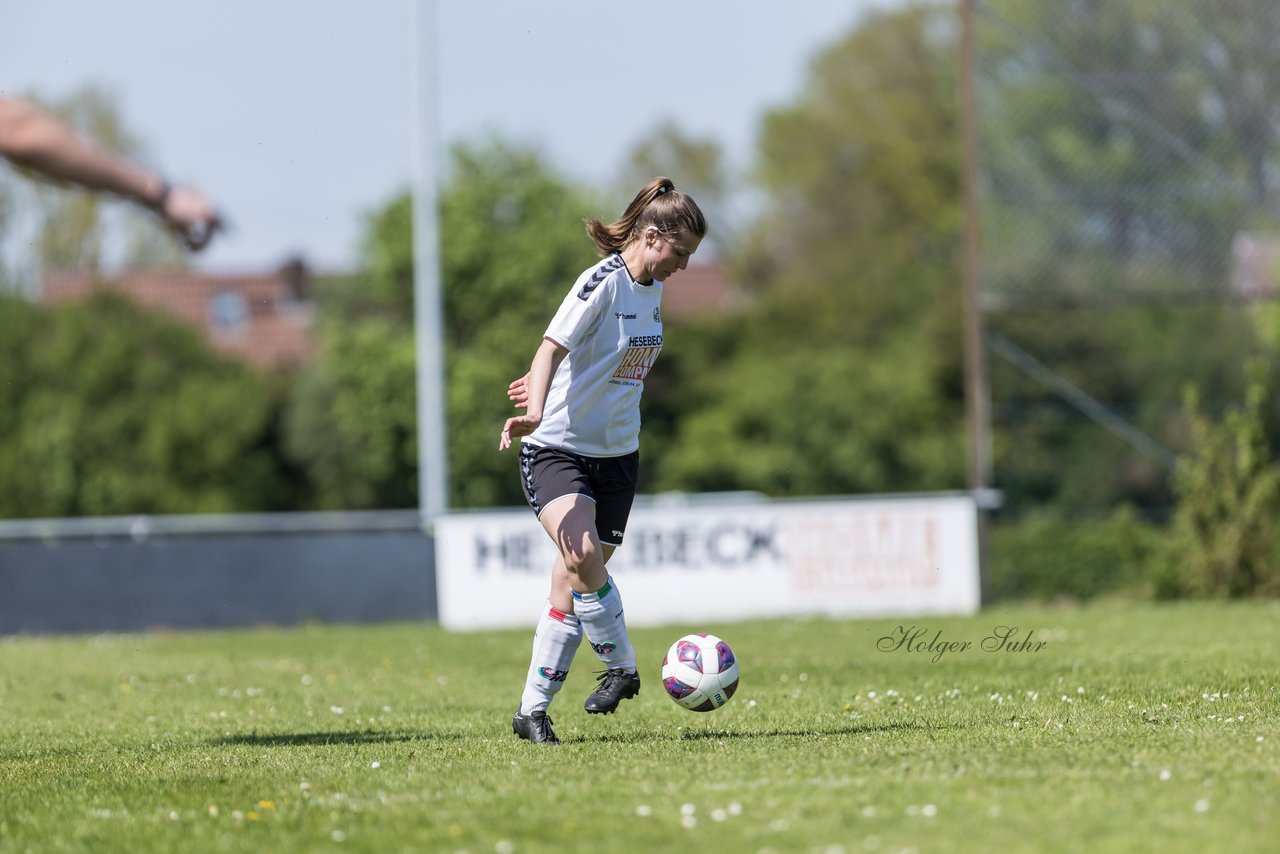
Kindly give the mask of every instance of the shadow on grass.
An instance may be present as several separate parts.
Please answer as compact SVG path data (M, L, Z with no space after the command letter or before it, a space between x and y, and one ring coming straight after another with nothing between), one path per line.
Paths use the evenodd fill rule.
M351 744L374 744L467 738L461 733L396 732L378 731L347 731L340 732L276 733L257 733L230 735L210 740L210 744L220 746L243 745L265 747L285 747Z
M709 741L727 739L751 740L756 739L805 738L832 736L851 736L880 734L898 731L935 731L961 728L960 724L937 724L925 722L892 722L880 724L851 724L835 727L807 729L717 730L679 732L678 741ZM654 740L654 733L647 732L613 733L596 736L572 737L563 740L567 743L637 743Z

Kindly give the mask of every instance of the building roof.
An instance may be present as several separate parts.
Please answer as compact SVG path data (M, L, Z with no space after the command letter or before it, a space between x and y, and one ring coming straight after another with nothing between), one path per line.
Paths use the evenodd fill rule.
M48 273L41 282L40 301L54 303L84 298L94 290L104 290L121 295L199 330L212 347L262 368L302 365L314 357L313 306L307 298L308 274L296 261L271 274L227 275L193 271L161 271L127 272L104 278L81 272ZM729 312L741 301L727 283L722 266L712 263L694 265L674 275L663 291L663 317L675 321L700 315Z
M665 318L676 320L700 315L721 313L732 310L740 303L739 296L728 284L723 267L715 263L690 265L686 270L678 272L664 285L662 301L662 312Z
M312 336L313 310L306 298L306 270L293 262L275 273L256 275L221 275L192 271L158 272L128 272L104 279L80 272L46 274L41 284L40 299L47 304L80 299L97 289L123 295L143 306L162 312L200 331L212 347L262 368L304 364L315 354Z

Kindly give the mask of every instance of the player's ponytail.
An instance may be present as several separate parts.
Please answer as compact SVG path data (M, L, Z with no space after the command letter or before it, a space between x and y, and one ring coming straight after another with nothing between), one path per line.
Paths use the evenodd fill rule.
M667 177L657 177L652 180L637 194L617 221L607 225L594 218L586 220L586 229L602 256L620 251L649 228L654 228L662 235L673 236L684 230L701 239L706 233L706 223L703 214L692 198L675 190L673 182Z

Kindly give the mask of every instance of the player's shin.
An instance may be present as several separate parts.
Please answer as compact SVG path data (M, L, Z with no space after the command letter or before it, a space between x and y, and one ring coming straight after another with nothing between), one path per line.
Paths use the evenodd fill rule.
M574 656L580 644L583 633L581 623L576 616L562 612L548 604L544 608L535 633L530 666L521 702L520 713L526 715L536 711L545 711L556 693L562 688Z

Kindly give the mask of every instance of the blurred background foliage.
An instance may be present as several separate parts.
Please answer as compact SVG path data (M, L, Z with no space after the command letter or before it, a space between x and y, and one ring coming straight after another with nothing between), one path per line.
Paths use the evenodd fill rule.
M1268 96L1280 74L1274 50L1280 14L1265 0L1231 0L1221 16L1189 1L1071 2L1080 15L1037 0L978 2L984 313L987 326L1168 453L1144 453L1084 413L1020 361L989 353L995 482L1005 501L992 517L990 595L997 597L1250 595L1280 590L1275 454L1280 420L1269 382L1280 342L1276 307L1234 298L1229 284L1235 235L1275 229L1280 99ZM733 311L669 324L663 355L646 385L643 492L753 490L773 497L955 490L966 488L959 251L962 222L957 104L957 14L952 4L913 4L871 15L816 56L797 98L763 115L750 173L734 176L717 144L665 125L637 144L612 187L580 187L549 168L540 154L495 138L455 143L440 198L452 506L469 508L521 504L513 455L495 452L509 381L524 372L547 322L575 276L595 259L582 219L613 219L644 180L665 173L702 202L712 225L704 255L722 265L741 298ZM417 498L411 199L406 189L366 216L360 269L316 284L318 357L294 373L253 372L208 351L196 335L124 301L101 296L75 306L42 307L14 294L0 303L0 517L415 507ZM42 188L22 203L43 206L38 262L47 268L101 269L99 202ZM105 97L91 92L63 110L115 148L139 149ZM140 221L128 264L148 268L182 263L151 223ZM0 188L0 236L19 192L8 180Z

